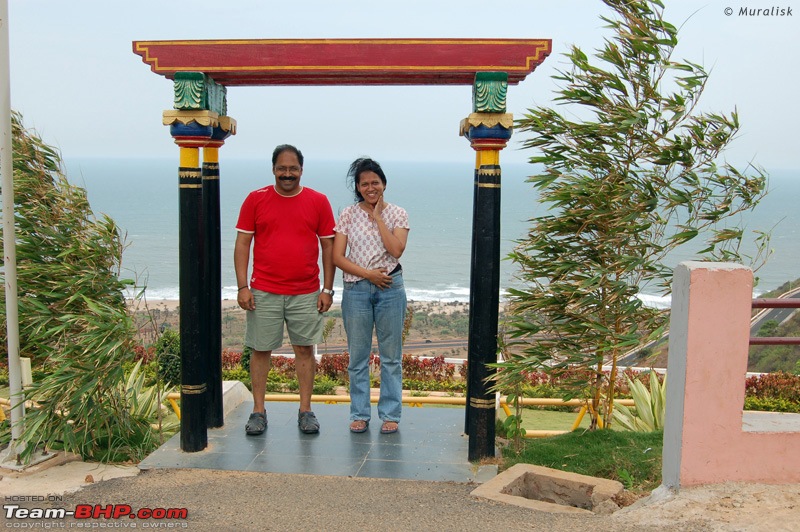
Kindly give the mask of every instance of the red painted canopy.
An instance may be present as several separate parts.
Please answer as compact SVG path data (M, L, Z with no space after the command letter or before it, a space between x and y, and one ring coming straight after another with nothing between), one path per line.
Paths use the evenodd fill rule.
M473 84L476 72L507 72L509 84L518 84L550 54L552 43L549 39L305 39L299 40L205 40L133 41L133 49L154 72L171 79L177 71L203 72L222 85L231 86L260 85L405 85Z

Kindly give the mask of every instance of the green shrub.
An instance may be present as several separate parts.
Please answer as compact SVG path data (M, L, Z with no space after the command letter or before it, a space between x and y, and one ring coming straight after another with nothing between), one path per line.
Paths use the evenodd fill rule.
M251 381L249 371L244 369L240 366L234 368L222 370L222 376L223 380L239 381L243 383L248 389L251 389Z
M159 374L164 383L171 384L180 384L181 380L181 357L180 336L178 332L171 329L166 329L161 335L154 345Z
M777 320L771 319L763 323L758 331L757 336L760 337L767 337L776 336L777 331L780 324Z
M800 404L783 398L769 398L745 397L744 409L754 411L788 412L791 413L800 413Z
M617 420L621 426L628 430L639 432L651 432L663 430L666 410L666 376L659 383L659 377L655 371L651 371L649 391L640 380L628 380L628 385L631 391L635 404L635 408L629 408L621 404L616 404L613 413L613 419Z
M250 361L252 352L252 348L245 346L243 349L240 361L241 367L249 372L250 368Z
M295 378L290 378L284 383L285 389L292 393L299 393L299 381Z
M32 382L37 383L42 382L49 374L45 366L40 366L38 367L32 368L31 373Z
M158 361L154 359L149 362L145 363L140 360L136 361L127 361L123 363L123 367L125 374L129 374L133 371L137 364L140 364L140 369L138 370L144 379L144 386L150 387L156 385L158 382Z
M268 380L266 384L266 391L272 393L282 393L286 391L284 382L274 381L270 381Z
M339 382L336 380L323 375L321 376L318 375L315 379L313 389L313 394L324 395L330 395L334 393L336 387L339 386Z
M403 388L408 390L417 391L429 391L452 392L463 393L466 388L466 383L462 381L446 380L442 381L419 379L403 378Z

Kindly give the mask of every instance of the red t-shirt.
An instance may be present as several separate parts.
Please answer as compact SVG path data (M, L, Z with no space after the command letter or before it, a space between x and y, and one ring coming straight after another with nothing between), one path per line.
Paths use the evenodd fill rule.
M326 196L305 186L296 196L288 197L280 195L271 185L250 193L242 205L236 227L237 231L254 234L253 253L253 268L250 284L252 288L280 295L297 295L311 293L319 289L319 238L333 237L334 219L331 206Z

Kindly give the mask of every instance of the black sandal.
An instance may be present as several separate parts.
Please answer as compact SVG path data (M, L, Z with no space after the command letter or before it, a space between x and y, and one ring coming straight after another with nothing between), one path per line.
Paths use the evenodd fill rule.
M246 424L245 429L247 435L260 435L266 431L268 423L266 412L265 410L262 414L257 412L251 413Z

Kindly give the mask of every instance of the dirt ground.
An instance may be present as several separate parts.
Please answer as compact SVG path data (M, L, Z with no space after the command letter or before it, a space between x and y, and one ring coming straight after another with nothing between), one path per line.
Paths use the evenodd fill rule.
M475 486L465 484L267 474L223 471L169 470L141 472L134 466L114 466L76 461L54 467L37 467L25 474L0 470L0 496L64 494L68 505L78 502L82 504L124 502L135 507L178 505L189 508L196 520L190 524L192 530L217 530L222 529L257 530L253 526L253 515L242 511L240 494L263 492L264 498L283 510L270 518L285 520L286 528L273 521L274 529L288 529L291 522L295 529L364 530L376 528L370 512L357 511L366 507L379 507L384 511L382 528L398 530L465 530L480 522L504 523L498 527L505 530L612 531L723 531L776 532L800 530L800 484L776 485L729 483L681 489L678 493L659 492L611 515L580 517L538 512L519 506L488 501L469 496ZM215 493L215 502L209 506L208 491ZM308 512L307 507L319 507L326 509Z
M650 496L613 514L612 519L626 525L635 524L642 526L659 526L670 527L683 524L696 526L701 524L704 530L734 531L795 532L800 530L800 484L771 485L761 484L726 483L681 489L677 494L658 489Z

